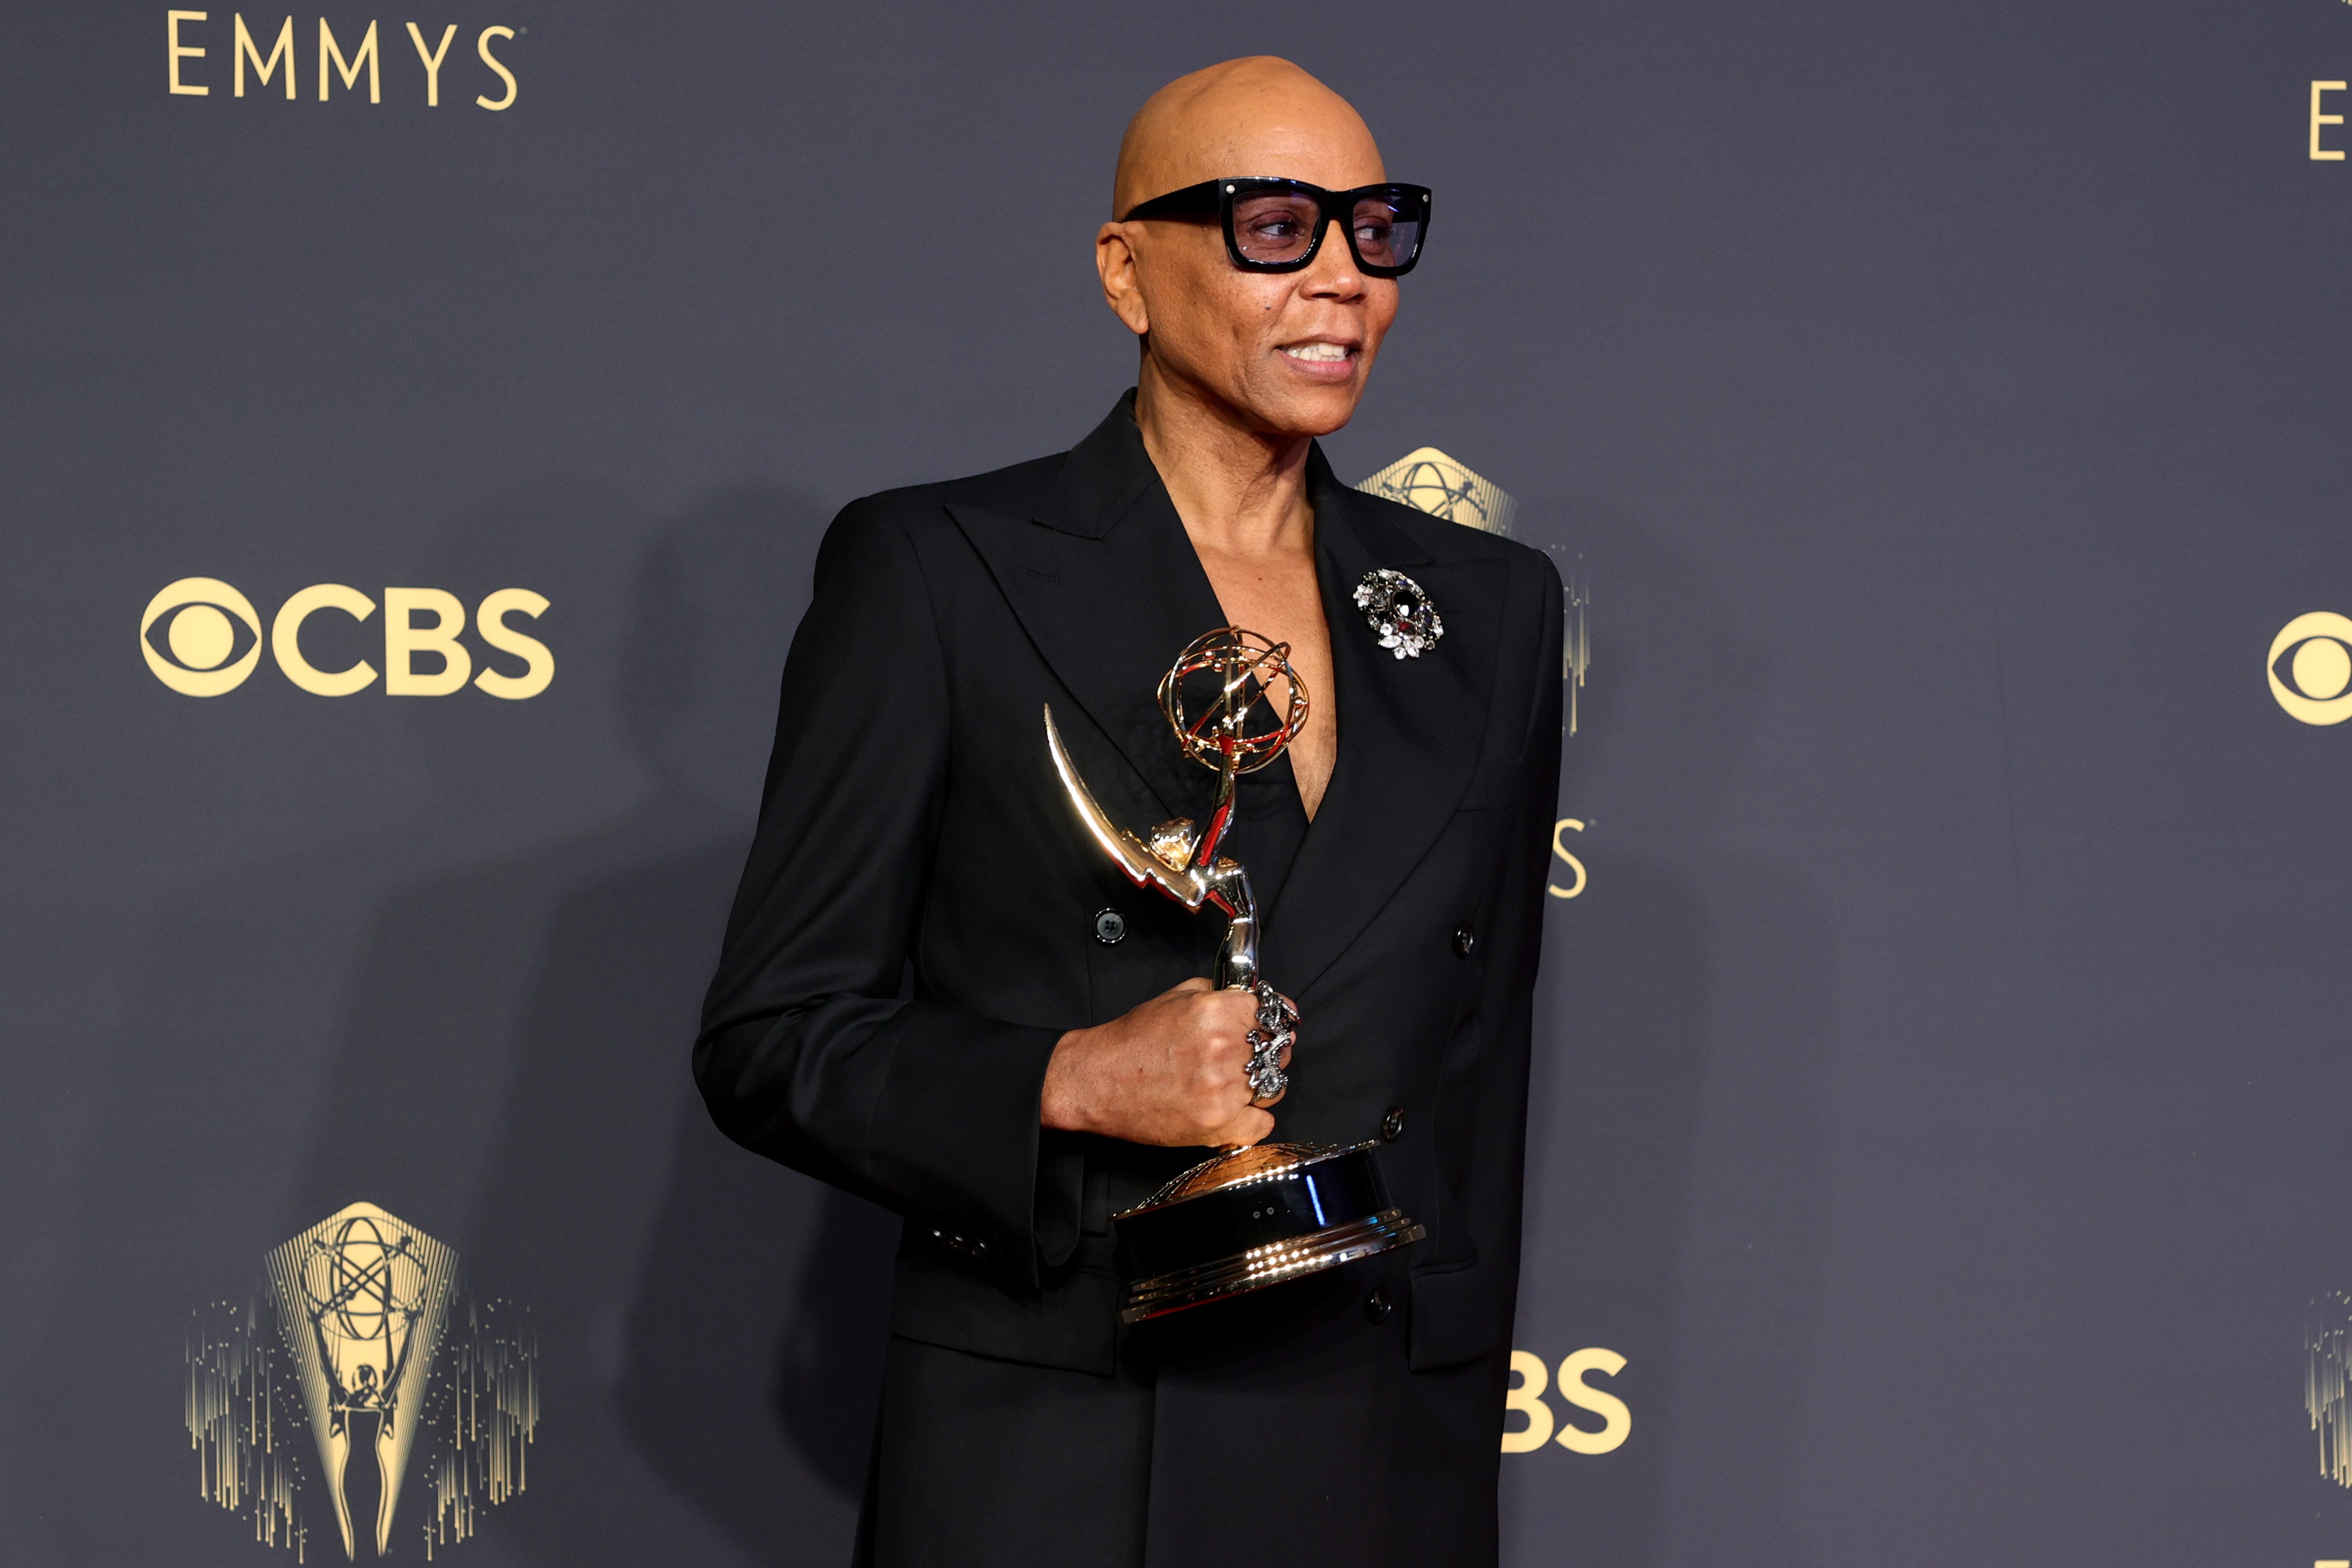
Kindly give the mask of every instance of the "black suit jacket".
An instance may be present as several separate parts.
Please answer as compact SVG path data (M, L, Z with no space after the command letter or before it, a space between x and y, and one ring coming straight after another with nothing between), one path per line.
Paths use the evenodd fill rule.
M1178 813L1205 819L1213 776L1178 753L1154 702L1154 685L1181 647L1225 620L1124 402L1074 451L984 476L870 497L845 507L823 542L811 605L792 645L760 821L695 1052L696 1075L717 1124L744 1145L905 1215L891 1327L898 1335L1013 1361L1109 1374L1123 1270L1108 1218L1202 1154L1040 1131L1041 1079L1063 1031L1108 1019L1209 966L1222 922L1126 883L1075 819L1052 769L1039 716L1049 702L1079 768L1114 820L1139 830ZM1517 1284L1530 1017L1559 760L1561 592L1541 553L1342 486L1318 451L1309 458L1317 559L1336 663L1339 754L1330 786L1265 924L1263 972L1298 1004L1305 1022L1275 1137L1344 1145L1401 1127L1381 1155L1395 1197L1429 1232L1407 1252L1410 1364L1429 1369L1507 1352ZM1444 637L1418 660L1381 650L1349 595L1377 566L1419 580L1444 619ZM1094 933L1103 909L1120 912L1129 935L1108 946Z

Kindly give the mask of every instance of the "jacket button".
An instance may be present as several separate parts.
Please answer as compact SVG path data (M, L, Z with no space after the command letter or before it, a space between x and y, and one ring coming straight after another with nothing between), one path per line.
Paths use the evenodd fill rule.
M1389 1318L1393 1309L1392 1301L1385 1287L1373 1289L1365 1304L1365 1314L1368 1321L1374 1324L1382 1323Z
M1466 958L1472 955L1475 942L1475 925L1465 921L1454 932L1452 941L1453 948L1458 957Z
M1391 1107L1383 1117L1381 1126L1382 1134L1385 1139L1392 1142L1401 1136L1404 1127L1404 1114L1401 1107Z
M1094 935L1097 940L1106 946L1115 945L1122 941L1126 934L1126 921L1117 910L1106 908L1097 914L1094 921Z

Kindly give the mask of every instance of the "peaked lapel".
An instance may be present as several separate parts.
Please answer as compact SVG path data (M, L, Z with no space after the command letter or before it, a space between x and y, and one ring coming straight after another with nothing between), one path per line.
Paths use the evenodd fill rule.
M1439 562L1383 515L1386 504L1339 485L1318 447L1310 456L1308 480L1316 520L1318 570L1333 653L1339 746L1334 774L1268 921L1265 974L1275 987L1300 999L1382 909L1433 843L1472 782L1484 737L1507 578L1500 561ZM1381 566L1402 570L1422 585L1444 621L1444 637L1418 658L1399 659L1380 645L1351 595L1364 575Z
M1078 706L1150 789L1163 817L1199 810L1213 777L1181 753L1156 703L1156 684L1187 643L1223 624L1223 612L1133 421L1130 392L1067 457L1050 491L1031 518L1015 518L954 503L947 509L985 562L1036 649ZM1074 716L1056 712L1056 723L1085 761ZM1042 728L1031 739L1044 755ZM1098 792L1110 781L1088 778ZM1140 832L1149 823L1120 823Z

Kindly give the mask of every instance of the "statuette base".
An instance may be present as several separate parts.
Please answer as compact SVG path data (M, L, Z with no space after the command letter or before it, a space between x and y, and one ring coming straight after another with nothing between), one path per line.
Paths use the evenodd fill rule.
M1137 1323L1373 1256L1423 1239L1425 1228L1391 1203L1375 1159L1376 1140L1344 1148L1308 1145L1261 1145L1222 1155L1184 1173L1140 1207L1115 1217L1138 1279L1129 1286L1120 1315L1123 1323Z

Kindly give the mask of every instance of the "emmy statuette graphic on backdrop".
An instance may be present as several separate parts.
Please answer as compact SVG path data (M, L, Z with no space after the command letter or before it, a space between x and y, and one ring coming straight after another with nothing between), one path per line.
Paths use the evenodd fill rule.
M1360 481L1354 488L1409 506L1423 513L1503 538L1514 537L1513 521L1517 500L1501 487L1437 448L1423 445Z
M413 1478L423 1495L412 1499L410 1540L433 1562L478 1533L485 1515L523 1491L540 1417L537 1339L529 1308L466 1289L457 1250L374 1204L355 1202L268 1252L264 1277L244 1300L216 1301L190 1316L183 1416L203 1498L244 1518L257 1544L290 1551L300 1562L340 1546L347 1562L395 1555L394 1522Z
M1046 706L1044 723L1054 764L1073 806L1093 838L1137 886L1154 886L1192 911L1212 903L1229 918L1213 974L1216 986L1252 992L1258 1007L1246 1073L1255 1104L1269 1104L1288 1083L1280 1058L1294 1039L1299 1017L1292 1004L1262 979L1257 962L1258 914L1244 868L1217 852L1233 816L1236 777L1266 766L1283 752L1306 721L1308 695L1286 657L1289 646L1228 626L1205 634L1185 648L1158 686L1158 702L1182 752L1218 775L1214 807L1205 831L1183 817L1160 823L1145 839L1112 822L1080 778ZM1347 1147L1283 1143L1229 1148L1177 1176L1139 1206L1113 1217L1137 1273L1121 1309L1122 1322L1138 1322L1319 1271L1420 1240L1425 1229L1392 1204L1376 1161L1376 1139ZM1271 716L1277 685L1286 696L1279 718L1250 729L1250 716L1263 706Z

